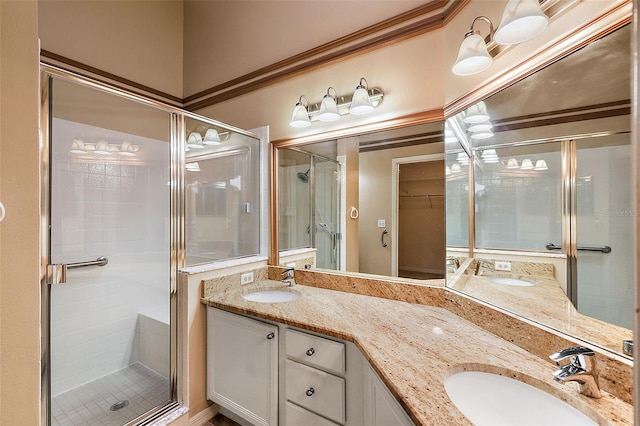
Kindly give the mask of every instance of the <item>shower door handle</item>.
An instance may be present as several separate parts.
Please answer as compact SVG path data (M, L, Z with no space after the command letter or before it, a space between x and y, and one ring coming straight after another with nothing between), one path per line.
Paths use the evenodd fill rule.
M388 231L386 229L382 232L381 237L381 243L382 247L386 248L388 245L385 241L385 235L389 234L388 233Z
M65 264L47 264L46 279L48 285L59 284L67 283L67 270L77 268L93 266L105 266L108 262L108 258L101 256L95 260Z
M578 245L577 250L582 251L590 251L595 252L610 253L612 250L610 246L593 247L589 246L579 246ZM549 243L544 247L548 250L562 250L562 247L558 245L552 244L554 243Z

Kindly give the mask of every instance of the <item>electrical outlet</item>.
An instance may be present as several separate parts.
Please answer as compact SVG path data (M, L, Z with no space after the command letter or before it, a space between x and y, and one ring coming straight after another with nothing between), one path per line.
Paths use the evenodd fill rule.
M496 261L495 264L495 270L498 271L511 271L511 262L505 261Z
M378 228L382 228L386 227L386 223L385 219L378 219L377 224Z
M252 272L248 272L240 275L240 284L243 285L249 284L253 282L254 280L254 273Z

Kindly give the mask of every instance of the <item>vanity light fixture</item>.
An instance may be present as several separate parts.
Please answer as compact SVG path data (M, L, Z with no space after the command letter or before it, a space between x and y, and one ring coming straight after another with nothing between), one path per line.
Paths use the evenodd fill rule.
M451 173L460 173L461 171L461 165L458 163L454 163L451 167Z
M470 139L480 140L487 139L493 137L493 132L486 130L487 131L476 132L472 132L470 136L472 138Z
M123 156L126 156L131 157L136 156L136 154L139 150L139 146L134 145L128 141L124 141L119 148L118 153Z
M289 121L290 126L297 128L303 128L311 126L311 121L307 111L307 107L309 103L309 99L303 94L299 99L294 108L291 120Z
M371 101L368 90L368 83L366 79L362 77L359 82L353 95L352 98L351 104L349 108L349 113L355 115L362 115L367 114L373 111L374 107Z
M489 39L490 41L493 34L493 25L489 18L482 16L478 16L473 20L469 31L465 33L463 41L459 49L457 58L451 70L455 74L461 76L467 76L477 74L489 68L492 64L493 60L487 49L487 45L479 30L475 30L474 26L477 21L482 20L490 25Z
M84 141L78 138L77 138L73 140L72 145L70 152L74 154L86 154L87 152Z
M483 101L481 101L471 106L464 112L463 122L469 124L473 124L484 123L490 120L490 117L487 110L486 105Z
M104 155L102 156L107 156L111 155L112 151L110 150L108 142L102 140L98 142L94 151L95 154Z
M185 169L188 171L199 172L200 170L200 168L198 162L194 162L192 163L186 163L185 165Z
M466 76L477 74L484 71L492 65L493 59L500 51L499 45L507 46L524 42L530 40L543 32L547 28L550 17L567 10L564 8L554 7L555 1L551 0L509 0L503 12L500 24L494 34L492 21L484 16L478 16L472 22L470 29L465 35L459 50L458 56L451 70L455 75ZM486 38L482 38L479 31L474 29L474 25L478 19L487 22L490 27L490 33ZM540 2L545 3L547 13L543 12ZM577 1L566 7L573 7Z
M538 0L509 0L503 12L501 22L494 35L495 42L502 45L509 45L521 43L530 40L543 32L548 26L549 19L542 9Z
M468 126L467 130L471 132L481 132L488 131L493 128L493 126L491 122L488 118L486 121L482 122L473 123Z
M189 134L186 143L186 147L190 148L191 149L199 149L204 148L202 137L199 132L193 131L195 132L189 132Z
M481 157L482 161L489 164L492 163L497 163L499 162L499 158L497 154L495 149L487 149L482 152Z
M522 162L520 169L523 170L530 170L534 169L534 167L531 159L524 159Z
M548 167L545 160L537 160L535 165L534 170L539 171L548 170Z
M333 87L329 87L326 94L324 96L320 106L320 110L318 114L318 120L325 122L329 122L338 120L341 116L338 110L336 100L337 102L337 92ZM333 90L333 94L331 93Z
M445 176L447 176L451 174L451 168L449 166L445 166Z
M463 152L459 152L461 153L458 153L456 160L460 164L465 166L469 164L469 157Z
M314 120L322 121L326 122L338 120L341 116L348 114L357 115L363 115L369 113L375 109L382 101L384 94L380 88L368 88L367 80L363 77L360 80L353 94L341 96L337 94L333 87L329 87L321 102L310 104L309 99L304 95L300 96L299 100L296 104L291 119L289 123L291 127L302 128L309 127Z
M510 158L507 163L506 168L509 169L517 169L520 167L516 158Z
M209 128L206 132L204 137L202 141L204 145L208 145L212 146L215 145L219 145L223 142L222 141L219 134L217 130L213 128Z

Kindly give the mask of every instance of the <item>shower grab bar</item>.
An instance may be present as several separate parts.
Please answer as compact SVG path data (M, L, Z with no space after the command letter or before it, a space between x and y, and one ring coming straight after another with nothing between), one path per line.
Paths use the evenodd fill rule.
M105 266L108 262L108 258L104 257L105 256L101 256L96 259L97 260L92 261L88 261L72 263L67 264L67 269L79 268L83 267L96 266Z
M579 246L576 248L580 251L590 251L595 252L610 253L612 250L610 246L595 247L587 246ZM562 250L562 247L558 245L551 243L549 243L544 247L548 250Z
M108 258L101 256L93 261L88 261L65 264L51 264L47 265L46 276L46 281L48 285L59 284L67 283L67 270L77 268L93 266L105 266L108 262Z

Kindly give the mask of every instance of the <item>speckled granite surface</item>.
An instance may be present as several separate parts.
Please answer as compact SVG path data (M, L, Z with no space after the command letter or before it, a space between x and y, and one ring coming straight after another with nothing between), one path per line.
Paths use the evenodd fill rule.
M447 375L464 370L477 370L497 373L516 378L538 387L578 408L600 424L633 424L632 406L607 393L599 401L578 394L573 384L562 385L551 380L552 364L439 306L453 303L444 297L445 290L425 287L426 300L438 290L444 296L432 298L436 306L396 300L302 285L295 287L302 295L297 301L275 304L264 304L246 301L241 294L265 287L283 287L279 281L265 281L240 287L235 280L218 280L203 283L203 303L223 309L271 320L354 342L365 356L414 421L421 425L460 425L471 424L450 401L444 389L444 380ZM458 307L465 307L458 301Z

